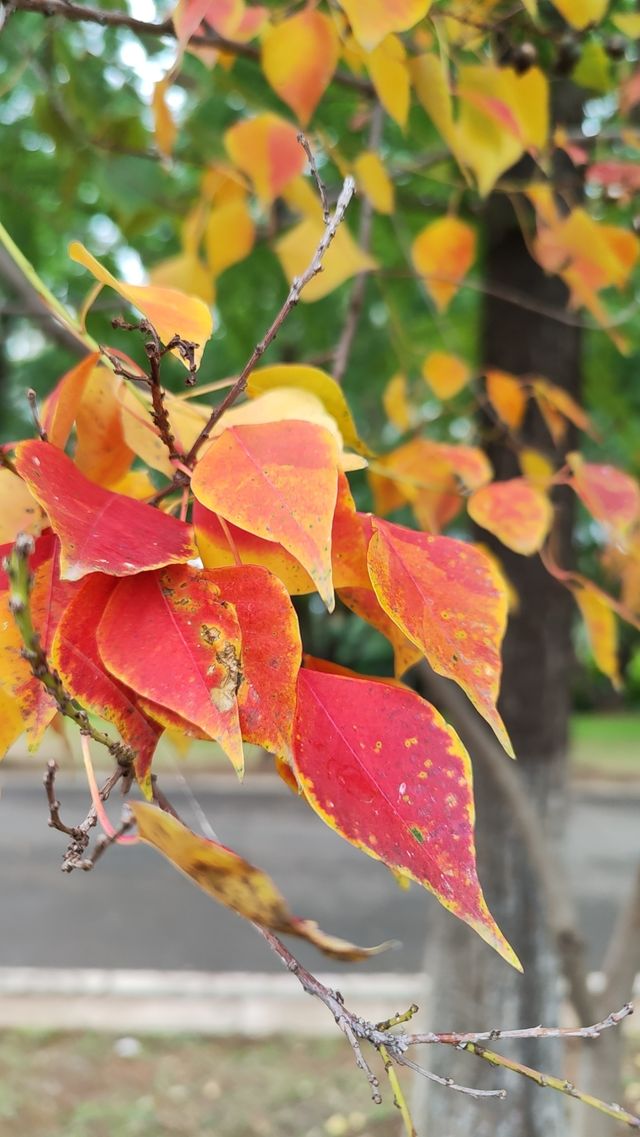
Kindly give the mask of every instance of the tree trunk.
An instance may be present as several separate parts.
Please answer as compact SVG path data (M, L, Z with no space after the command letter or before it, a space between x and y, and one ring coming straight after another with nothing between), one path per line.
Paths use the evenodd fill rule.
M559 1006L558 960L546 922L543 902L509 806L483 765L474 763L479 871L491 911L525 966L524 976L514 972L463 925L443 913L427 951L425 970L433 979L429 1026L436 1030L511 1027L557 1022ZM572 600L568 592L550 577L538 557L525 558L509 552L482 533L481 539L494 547L519 597L519 608L511 616L504 646L504 669L500 708L515 747L524 788L539 810L547 840L559 842L565 809L565 781L572 656L571 638ZM546 276L528 254L511 210L497 197L487 206L487 297L484 310L484 365L520 375L541 375L579 397L580 335L578 328L555 320L549 313L565 311L566 292L560 281ZM419 1131L443 1137L567 1137L563 1098L469 1057L448 1053L429 1055L436 1071L483 1087L505 1085L509 1091L506 1101L478 1101L436 1088L418 1090ZM560 1055L554 1044L531 1040L509 1048L509 1055L540 1069L559 1069ZM571 546L571 503L565 490L556 495L555 557L567 565ZM514 449L495 439L496 427L487 423L487 451L499 480L520 474ZM550 453L554 447L537 409L531 405L522 431L525 445Z

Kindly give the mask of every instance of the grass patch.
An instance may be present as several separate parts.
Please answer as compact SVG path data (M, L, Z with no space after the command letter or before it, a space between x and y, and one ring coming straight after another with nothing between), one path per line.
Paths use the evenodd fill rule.
M387 1092L382 1107L371 1102L366 1081L353 1063L343 1038L312 1040L278 1038L258 1041L175 1036L121 1040L98 1034L39 1034L11 1031L0 1035L0 1131L28 1137L271 1137L397 1137L399 1116Z
M640 713L627 712L601 713L578 713L571 718L571 761L573 771L579 775L601 776L605 778L625 778L640 777Z

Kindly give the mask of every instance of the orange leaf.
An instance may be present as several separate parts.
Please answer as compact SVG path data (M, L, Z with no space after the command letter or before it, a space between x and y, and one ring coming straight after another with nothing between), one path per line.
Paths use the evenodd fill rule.
M527 406L527 395L519 380L510 374L494 369L486 371L487 396L500 420L513 430L518 430L522 424Z
M100 366L93 369L85 385L83 396L76 414L76 431L77 439L74 459L76 467L89 480L108 487L123 478L130 468L134 458L134 452L126 443L122 418L122 409L118 394L122 381L105 367Z
M358 43L368 51L372 50L390 33L407 31L426 15L431 5L432 0L339 0L340 6L346 13L354 36Z
M173 566L153 573L142 573L119 582L106 605L97 630L98 650L105 665L114 676L137 693L200 727L207 736L218 741L241 777L244 763L236 694L240 678L241 634L233 605L220 600L220 590L208 575L186 566Z
M498 482L494 482L475 491L469 499L467 505L469 515L476 523L496 536L505 546L524 556L529 556L541 549L553 522L553 509L546 494L533 486L524 478L514 478Z
M51 393L43 403L41 410L41 421L49 441L62 449L66 446L87 381L100 358L100 352L94 352L84 358L61 378Z
M338 37L334 23L330 17L312 8L307 8L269 29L263 37L261 55L262 69L268 82L280 97L295 113L303 126L307 125L317 105L330 82L337 64L339 50Z
M166 94L173 81L170 77L166 77L154 85L152 96L152 106L156 143L159 153L166 158L170 158L177 133L177 129L166 100Z
M459 445L437 443L424 439L416 438L386 455L372 466L369 477L374 495L376 512L385 514L406 502L410 502L421 528L438 531L450 522L462 508L460 484L468 490L475 490L492 478L492 468L484 452L478 448Z
M101 284L111 287L130 304L141 312L152 324L163 342L167 343L177 334L196 345L195 359L198 366L201 360L205 344L212 334L213 324L210 312L202 300L171 289L152 286L129 285L119 281L107 270L78 242L73 241L68 248L71 259L87 268ZM175 355L186 365L179 352Z
M446 216L428 224L416 237L411 248L412 261L416 270L424 279L425 286L432 297L439 311L446 310L475 259L476 241L474 229L457 218Z
M419 533L373 518L374 531L367 554L371 580L379 602L390 617L423 652L435 672L457 682L490 725L509 754L513 752L506 730L496 707L501 675L500 647L507 621L507 598L502 581L491 564L476 548L456 540Z
M197 555L191 526L133 499L104 489L87 480L65 454L47 442L29 440L18 444L14 465L45 512L61 542L60 568L63 579L75 581L91 572L97 571L116 576L125 576L176 562L185 562Z
M263 424L232 427L214 439L196 467L191 484L194 495L205 507L240 528L265 540L279 543L300 562L312 578L327 607L333 609L333 590L331 570L331 529L337 494L338 456L335 438L323 428L307 422L290 420Z
M441 351L433 351L425 359L422 366L422 373L425 380L439 399L444 400L452 398L466 386L470 378L470 372L466 363L458 357L447 352Z
M239 122L225 132L224 139L225 147L231 159L239 169L252 180L256 194L266 206L297 176L303 171L307 157L297 139L297 132L294 126L272 113L263 113L253 118Z
M576 402L568 392L545 379L537 378L532 381L533 392L554 441L558 444L564 436L565 432L563 418L574 424L577 428L594 437L595 431L589 417L582 407Z
M357 848L429 889L447 909L467 923L517 969L520 963L490 915L477 878L474 841L474 812L470 758L458 737L435 709L408 688L307 669L300 671L293 759L295 774L310 805L326 823Z
M130 806L137 822L140 839L151 845L209 895L241 916L283 934L295 935L308 941L332 958L348 961L363 959L382 950L386 945L371 949L361 948L322 932L314 921L293 917L284 899L269 876L225 846L194 833L173 816L153 806L133 801Z

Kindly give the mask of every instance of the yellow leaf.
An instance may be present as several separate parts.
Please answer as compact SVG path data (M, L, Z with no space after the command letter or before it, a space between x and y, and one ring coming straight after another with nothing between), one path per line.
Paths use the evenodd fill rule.
M584 620L594 660L600 671L608 677L616 688L621 688L621 679L619 669L617 643L617 624L616 617L605 594L594 586L582 581L582 587L574 589L574 595Z
M211 314L204 302L198 298L165 287L129 285L119 281L95 259L81 243L73 241L69 247L69 254L72 259L87 268L100 283L112 288L129 303L140 311L152 324L163 342L168 343L176 333L186 340L196 344L195 359L199 367L206 342L211 336L213 325ZM177 351L177 358L183 359Z
M297 918L291 914L283 897L268 875L225 846L195 834L172 815L146 803L131 802L130 807L135 817L140 838L161 853L208 895L245 918L258 923L280 933L298 936L307 940L331 957L344 960L362 959L383 949L386 945L371 949L360 948L347 942L324 934L313 921Z
M204 172L201 181L201 193L203 198L215 205L222 205L239 198L244 199L248 193L248 188L245 176L229 164L219 162L211 164Z
M521 471L528 481L542 489L547 488L554 476L554 469L553 464L545 454L530 448L523 448L517 453Z
M159 153L168 159L171 155L177 132L176 126L172 118L166 99L167 89L171 86L171 82L167 77L154 85L152 97L152 106L156 143Z
M215 290L212 274L194 253L183 252L153 266L149 273L150 284L166 289L177 289L180 293L188 290L190 294L197 297L208 306L213 304L215 297Z
M318 368L295 364L279 364L273 366L261 368L253 372L249 378L247 389L248 397L253 398L275 388L294 388L312 393L321 402L328 413L335 421L346 444L362 454L370 454L369 450L360 438L350 410L341 387L330 375Z
M406 58L406 52L402 43L396 36L389 35L367 56L367 65L371 80L382 105L390 116L403 128L406 124L410 102L410 78Z
M609 5L609 0L552 0L553 5L570 25L580 30L585 28L589 25L601 21L605 14Z
M388 214L393 213L395 202L394 187L378 154L371 151L367 151L360 154L354 163L353 169L358 188L369 200L374 209L379 213Z
M518 379L510 374L497 370L487 370L486 375L487 396L500 420L513 430L518 430L522 424L527 404L527 393Z
M411 407L408 399L406 375L397 372L388 382L383 393L383 404L386 415L395 427L401 432L408 430L411 424Z
M22 532L30 534L36 538L46 523L44 515L23 481L9 469L0 469L0 545L13 543L18 533Z
M231 159L239 169L251 179L256 194L264 204L270 204L294 178L301 174L307 160L304 150L297 140L297 132L295 127L270 111L239 122L225 132L224 139L225 147Z
M205 245L208 264L213 275L217 277L229 267L245 259L251 252L255 239L255 225L249 211L244 195L218 206L211 211L205 230Z
M280 97L295 113L303 126L307 125L317 105L330 82L337 64L339 49L337 32L334 23L330 17L311 8L306 9L272 27L263 38L261 55L263 71L268 82Z
M447 352L441 351L433 351L425 359L422 366L422 373L425 380L439 399L444 400L452 398L466 386L470 378L470 372L466 363L458 357Z
M122 427L126 444L147 466L171 477L176 470L168 458L167 448L160 438L157 429L151 419L151 400L147 394L122 382L118 388L117 395L122 417ZM178 448L184 451L188 450L209 417L210 409L191 401L185 401L165 391L165 402Z
M640 13L622 13L617 15L613 14L611 15L612 22L621 33L631 39L636 39L640 38Z
M346 225L342 224L337 230L336 235L323 260L323 270L302 290L301 299L306 302L312 302L322 298L353 276L377 268L377 261L357 245ZM296 277L301 275L310 263L324 231L322 216L305 218L275 243L275 250L289 283Z
M436 54L430 52L414 57L410 62L410 71L417 97L442 137L455 155L456 149L456 132L449 83L444 63Z
M476 249L476 240L474 230L456 217L446 216L427 225L414 240L411 250L413 263L418 273L424 278L424 282L439 311L445 311L474 261Z
M18 701L9 694L0 688L0 759L3 758L9 748L20 736L24 728L23 715Z
M390 33L406 31L424 17L429 10L432 0L339 0L340 6L346 13L354 35L359 44L368 51L372 50Z

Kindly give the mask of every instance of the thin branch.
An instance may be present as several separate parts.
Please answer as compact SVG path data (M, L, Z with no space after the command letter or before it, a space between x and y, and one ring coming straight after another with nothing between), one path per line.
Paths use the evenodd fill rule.
M503 1101L507 1095L506 1089L481 1089L458 1084L453 1079L440 1076L414 1062L405 1056L396 1058L397 1064L405 1066L421 1076L426 1078L443 1087L460 1093L478 1100L485 1098L497 1098Z
M352 285L347 307L347 312L343 330L335 350L332 371L333 377L340 383L345 374L361 314L363 309L368 273L363 271L357 275ZM369 250L371 239L374 209L370 199L365 196L362 206L358 239L358 244L366 254ZM384 117L384 110L379 102L373 109L367 145L367 149L376 152L380 147Z
M327 188L320 175L317 166L316 160L308 140L302 131L297 134L297 140L304 150L307 157L311 174L315 182L321 202L322 207L324 224L328 226L330 219L330 209L327 194Z
M261 341L257 344L235 383L221 402L213 411L209 419L196 439L185 459L185 465L192 467L202 446L209 438L212 430L225 412L244 391L249 376L277 335L286 319L299 300L302 292L307 284L322 271L324 257L345 215L346 211L355 191L355 183L351 176L346 177L333 214L327 223L322 237L309 264L300 277L294 278L285 302Z
M29 605L32 582L28 561L35 548L33 537L20 533L11 552L4 560L3 566L8 575L10 587L9 606L23 641L22 654L30 666L34 676L38 679L53 698L61 713L75 722L83 734L87 735L108 749L122 770L127 771L132 767L135 757L134 751L120 740L115 740L92 725L86 712L78 706L66 690L58 674L50 667L33 624Z
M148 22L134 17L123 11L98 9L72 3L67 0L12 0L12 10L32 12L48 17L57 16L69 21L94 23L101 26L128 29L140 35L176 39L177 35L171 19L167 19L160 23ZM201 46L213 48L256 61L260 61L260 50L258 46L229 39L208 28L205 32L192 35L188 43L192 46ZM372 83L340 69L333 75L333 82L343 87L351 89L366 97L373 98L375 93Z
M462 1048L469 1043L478 1044L485 1042L539 1038L550 1039L562 1038L567 1039L597 1039L602 1032L618 1025L633 1013L633 1004L628 1002L619 1011L610 1013L606 1018L592 1025L572 1028L548 1027L539 1026L528 1028L512 1030L494 1029L489 1031L460 1033L453 1032L443 1033L423 1033L406 1036L409 1045L424 1044L444 1044Z
M29 388L26 393L27 401L29 405L31 415L36 432L42 441L47 441L47 434L40 419L37 403L37 396L36 392L33 388Z

